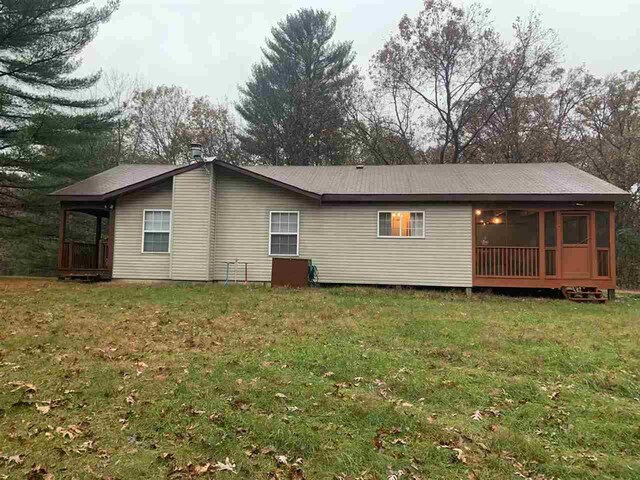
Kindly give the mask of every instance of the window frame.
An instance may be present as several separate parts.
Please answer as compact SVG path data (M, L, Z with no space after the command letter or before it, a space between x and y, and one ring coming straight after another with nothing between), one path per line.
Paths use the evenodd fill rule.
M422 239L426 238L426 210L377 210L377 238L384 239ZM409 213L409 217L413 213L419 213L423 215L423 230L422 235L403 236L403 235L396 236L392 235L380 235L380 214L382 213ZM402 234L402 222L400 225L400 231Z
M268 221L268 256L273 257L300 257L300 248L299 244L300 240L300 211L286 210L269 210ZM296 236L296 251L295 255L291 254L272 254L272 235L283 235ZM288 232L284 233L280 232L272 232L272 214L297 214L296 233Z
M142 226L141 253L146 255L147 254L155 254L166 255L171 253L172 237L172 224L173 220L172 209L151 208L149 209L143 209ZM145 251L145 233L169 233L168 246L168 250L165 252L159 252ZM147 212L169 212L169 227L168 232L163 230L145 230L145 224L146 216Z

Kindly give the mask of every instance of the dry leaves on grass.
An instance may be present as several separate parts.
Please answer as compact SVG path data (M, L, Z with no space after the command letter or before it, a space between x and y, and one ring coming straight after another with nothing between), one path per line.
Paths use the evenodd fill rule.
M75 425L70 425L66 428L61 427L57 427L55 431L60 434L64 438L68 438L71 440L83 434L80 425Z
M37 389L35 385L31 383L20 381L12 381L7 384L8 386L13 387L14 387L11 391L11 393L21 390L22 390L26 393L34 393L38 390Z
M5 463L10 466L13 465L19 465L23 464L25 455L24 454L8 455L2 454L4 453L0 451L0 461Z
M291 480L305 480L306 478L305 474L302 468L303 460L302 458L298 458L291 463L286 455L277 455L273 457L276 461L276 468L270 472L268 478L276 480L284 479Z
M219 472L226 471L237 475L236 464L227 457L223 462L207 462L203 464L195 464L191 463L187 464L186 468L180 467L174 468L170 475L179 474L185 472L191 476L200 476L212 472ZM173 455L167 453L163 460L173 460Z
M403 431L397 427L393 427L388 429L381 428L377 430L376 434L373 440L373 444L378 451L384 450L386 442L386 437L393 435L397 435ZM390 442L393 444L407 444L409 440L403 439L400 441L396 441L400 439L395 438ZM404 441L405 443L401 443Z
M61 399L57 399L53 400L49 400L41 402L36 402L36 408L38 412L44 415L48 414L52 408L56 408L57 407L61 404L63 400Z
M54 480L54 475L48 471L46 467L40 465L34 464L27 475L26 480Z

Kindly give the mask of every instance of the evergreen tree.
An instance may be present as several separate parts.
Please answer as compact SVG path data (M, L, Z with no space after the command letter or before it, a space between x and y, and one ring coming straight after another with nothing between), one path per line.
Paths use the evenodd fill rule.
M272 30L272 38L268 39L263 49L264 61L253 66L251 78L241 90L241 99L236 109L246 122L245 132L240 136L243 149L263 162L273 164L317 165L343 162L346 150L343 131L344 119L339 99L341 92L352 79L349 68L354 58L351 42L331 42L336 25L336 19L324 10L300 9L295 14L289 15Z
M76 57L94 37L100 24L107 21L118 5L114 0L99 8L86 5L88 0L0 0L0 243L0 250L6 257L28 259L32 264L8 268L5 261L5 273L44 273L41 266L51 261L50 267L54 267L53 258L57 233L57 209L54 203L45 197L46 193L109 166L101 152L108 135L111 114L101 109L105 102L100 99L89 99L85 92L99 80L99 75L72 76L79 65ZM19 255L19 250L26 248L32 250ZM4 261L0 257L0 270Z

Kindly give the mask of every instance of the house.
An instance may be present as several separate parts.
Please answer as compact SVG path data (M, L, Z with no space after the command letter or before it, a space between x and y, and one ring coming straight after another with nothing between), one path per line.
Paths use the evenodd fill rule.
M60 239L58 269L60 277L90 275L106 279L160 279L206 281L224 281L231 274L247 281L270 282L273 257L295 257L309 259L317 266L320 283L466 287L513 287L558 288L567 286L596 287L613 293L616 285L615 258L614 203L628 198L628 193L570 165L561 163L364 166L238 166L215 160L181 166L159 165L121 165L53 193L61 202ZM95 241L82 244L69 236L70 217L85 214L96 217Z

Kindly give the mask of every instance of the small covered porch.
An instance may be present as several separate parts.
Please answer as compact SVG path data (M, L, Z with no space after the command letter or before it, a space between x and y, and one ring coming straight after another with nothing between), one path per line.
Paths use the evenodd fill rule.
M113 246L115 219L115 208L112 202L62 202L60 211L59 240L57 263L57 273L59 279L109 280L112 276L113 258Z
M585 288L607 290L610 297L614 294L616 282L614 211L613 203L529 204L494 204L473 204L473 285L478 287Z

